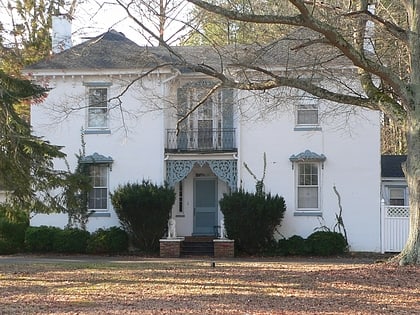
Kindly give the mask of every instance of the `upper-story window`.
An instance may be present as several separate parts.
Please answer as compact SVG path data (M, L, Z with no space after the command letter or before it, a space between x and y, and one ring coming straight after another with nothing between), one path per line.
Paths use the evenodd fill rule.
M296 124L300 126L312 126L317 125L319 124L318 109L318 105L316 104L299 104L301 105L297 105L297 110L296 108L297 113L296 118Z
M88 128L108 128L108 88L89 88L88 97L88 115L87 120Z
M109 120L109 110L110 86L113 84L110 82L104 82L83 82L83 84L86 88L86 123L85 134L110 133L109 129L110 125Z
M320 122L319 119L319 110L318 99L311 96L305 95L299 98L299 103L295 107L295 130L303 130L301 129L307 130L308 128L312 130L318 130Z

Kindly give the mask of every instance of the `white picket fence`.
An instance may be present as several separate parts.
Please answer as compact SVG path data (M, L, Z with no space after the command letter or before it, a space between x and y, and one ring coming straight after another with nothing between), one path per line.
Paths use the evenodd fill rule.
M392 206L386 205L382 200L381 206L382 216L382 247L381 249L382 253L389 252L400 252L403 248L407 240L409 232L409 206Z

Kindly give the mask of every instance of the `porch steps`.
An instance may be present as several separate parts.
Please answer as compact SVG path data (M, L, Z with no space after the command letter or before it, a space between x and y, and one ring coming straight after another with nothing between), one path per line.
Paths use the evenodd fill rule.
M181 245L181 256L207 256L214 257L214 246L213 241L214 237L210 236L211 237L205 236L187 236Z

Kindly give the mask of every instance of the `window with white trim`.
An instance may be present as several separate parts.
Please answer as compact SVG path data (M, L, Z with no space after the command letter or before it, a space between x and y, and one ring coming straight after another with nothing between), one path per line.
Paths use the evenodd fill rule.
M318 105L316 104L299 104L301 105L297 105L296 112L296 125L299 126L316 126L319 124L318 109Z
M313 96L306 93L299 96L299 103L295 107L295 125L297 130L302 129L311 128L319 128L319 100Z
M100 129L108 128L108 89L105 87L90 87L88 90L88 99L87 128Z
M319 163L313 162L306 162L302 163L297 163L297 210L319 210L320 183L319 182Z
M396 206L405 206L408 204L406 196L406 189L402 187L390 187L388 188L389 198L389 205Z
M109 192L108 184L108 180L109 166L106 164L93 164L89 166L89 172L91 179L92 189L89 194L88 199L88 209L96 211L104 211L108 210L108 190Z

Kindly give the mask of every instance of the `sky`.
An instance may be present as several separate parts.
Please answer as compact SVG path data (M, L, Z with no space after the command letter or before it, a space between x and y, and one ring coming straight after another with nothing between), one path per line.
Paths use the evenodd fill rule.
M76 10L75 17L72 24L73 44L77 44L83 41L87 38L98 35L107 31L110 29L114 29L125 34L125 36L139 44L145 44L145 40L138 34L135 23L128 18L125 12L121 7L105 2L101 1L101 4L93 3L97 1L86 1L79 5Z
M139 26L129 18L123 8L118 5L112 3L112 0L108 1L84 0L77 8L73 25L74 43L76 44L83 40L86 37L98 35L111 29L124 33L126 37L141 45L146 45L149 41L139 34ZM172 0L179 5L177 6L180 13L177 17L180 18L185 18L185 17L192 5L183 0ZM182 25L181 23L172 22L171 27L166 30L166 34L170 35L172 30L179 29ZM154 28L145 18L142 22L146 23L149 28Z
M145 45L149 43L143 36L139 34L139 27L129 18L124 10L112 0L105 1L95 0L81 0L77 7L72 24L72 37L73 45L76 45L84 41L89 38L99 35L111 29L121 32L128 38L141 45ZM0 0L0 21L10 30L10 19L6 9L8 0ZM181 3L180 7L184 8ZM188 12L185 10L181 12Z

